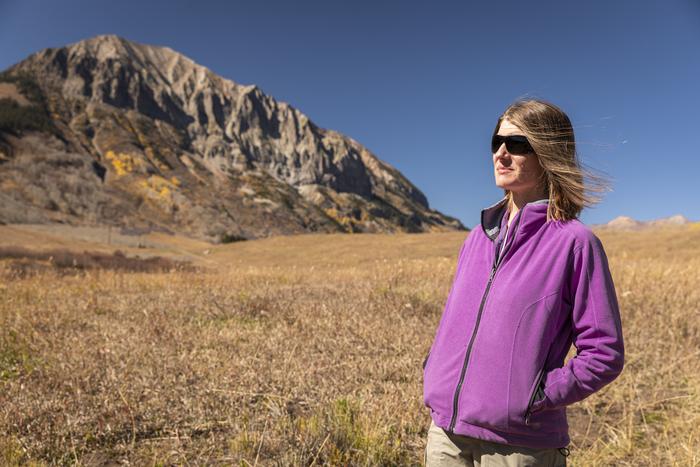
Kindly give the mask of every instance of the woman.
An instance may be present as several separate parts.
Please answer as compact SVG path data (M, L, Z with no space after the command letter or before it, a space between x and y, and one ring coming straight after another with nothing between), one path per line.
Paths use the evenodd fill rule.
M432 345L424 364L424 400L432 419L428 433L425 457L427 466L516 465L556 466L565 465L569 438L565 407L590 395L617 377L623 368L624 354L622 331L616 295L603 246L597 237L577 218L582 209L596 201L584 181L584 172L576 157L574 134L570 120L558 107L538 99L514 102L499 118L491 141L496 185L504 189L504 198L481 212L481 224L474 227L462 245L453 284ZM564 365L564 360L573 342L578 353Z

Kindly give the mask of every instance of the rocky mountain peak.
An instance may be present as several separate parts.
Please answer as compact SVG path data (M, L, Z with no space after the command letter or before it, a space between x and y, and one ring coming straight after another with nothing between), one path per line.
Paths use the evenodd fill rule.
M167 47L140 44L114 35L101 35L63 47L41 50L2 73L1 82L22 84L40 90L42 111L50 118L52 136L7 130L19 126L0 123L1 143L13 154L52 152L51 160L70 154L84 158L84 167L99 166L99 183L93 189L112 199L116 189L119 199L134 198L127 205L154 198L143 210L149 215L122 213L123 223L142 221L211 236L207 231L232 232L243 238L298 231L417 231L465 229L461 222L430 209L425 195L395 168L383 162L358 142L335 131L320 128L297 109L270 96L254 85L243 86L224 78ZM53 200L54 217L80 222L85 210L94 221L109 222L109 218L91 207L71 208L72 202ZM3 214L0 208L0 219L22 220L17 210ZM19 163L26 155L0 166L0 174ZM27 198L8 192L4 193L21 205L30 202ZM196 226L203 210L209 212L201 226ZM34 219L48 218L38 207ZM166 193L167 202L152 192ZM256 216L253 212L266 212L267 216Z

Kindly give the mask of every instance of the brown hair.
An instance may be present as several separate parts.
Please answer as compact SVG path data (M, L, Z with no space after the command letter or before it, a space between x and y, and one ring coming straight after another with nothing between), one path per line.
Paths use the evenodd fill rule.
M573 127L569 118L561 109L551 103L537 99L517 100L509 106L499 118L493 134L497 133L503 120L506 119L521 130L527 138L535 152L541 166L544 170L540 182L549 199L549 206L546 220L570 220L578 217L584 207L590 207L601 200L601 196L594 193L609 191L609 183L604 177L583 166L578 159ZM506 189L504 193L512 210L513 202L512 193Z

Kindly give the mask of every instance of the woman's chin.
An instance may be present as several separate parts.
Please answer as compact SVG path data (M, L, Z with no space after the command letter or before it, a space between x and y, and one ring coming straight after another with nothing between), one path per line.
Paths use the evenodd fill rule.
M513 185L509 183L502 181L497 180L495 184L496 184L497 187L506 190L511 190L512 192Z

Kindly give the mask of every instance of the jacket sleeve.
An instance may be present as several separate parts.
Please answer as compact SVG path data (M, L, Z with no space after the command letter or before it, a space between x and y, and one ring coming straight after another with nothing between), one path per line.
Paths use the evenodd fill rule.
M601 242L593 233L589 232L589 238L575 249L572 276L569 283L572 312L571 317L573 342L577 350L576 355L563 366L547 373L544 386L545 398L538 403L542 409L555 408L569 405L587 397L615 379L621 373L624 363L624 349L621 322L616 294L606 255Z

